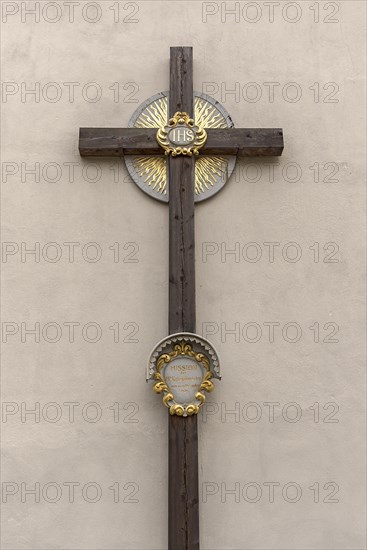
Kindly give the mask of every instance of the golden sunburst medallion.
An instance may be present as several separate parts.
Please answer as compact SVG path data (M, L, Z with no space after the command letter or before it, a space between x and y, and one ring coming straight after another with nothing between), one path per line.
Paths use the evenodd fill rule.
M146 128L157 128L157 141L165 150L166 156L137 156L125 157L125 162L130 175L134 181L144 192L161 201L168 202L167 167L167 158L169 154L175 155L180 154L195 155L195 201L199 202L215 194L224 186L234 169L236 161L236 156L210 156L200 153L200 148L205 144L206 138L205 128L230 128L234 126L230 117L224 108L214 99L204 94L194 92L194 118L190 119L189 113L176 113L172 119L168 119L168 92L162 92L145 101L135 112L129 122L129 127Z

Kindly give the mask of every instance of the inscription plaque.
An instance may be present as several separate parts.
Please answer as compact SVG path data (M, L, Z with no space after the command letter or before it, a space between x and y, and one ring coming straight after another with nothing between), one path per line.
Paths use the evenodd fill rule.
M218 355L212 345L205 339L198 335L191 333L177 333L169 336L160 342L151 353L148 365L147 379L155 382L153 388L155 392L163 394L162 401L170 409L170 413L182 416L190 416L198 413L200 407L205 401L206 397L204 392L210 392L214 389L213 378L220 378L220 369Z

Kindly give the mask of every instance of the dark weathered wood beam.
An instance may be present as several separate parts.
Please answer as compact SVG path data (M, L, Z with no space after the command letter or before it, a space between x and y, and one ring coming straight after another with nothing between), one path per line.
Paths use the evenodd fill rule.
M195 332L195 265L194 232L194 158L182 156L176 157L170 156L168 165L169 185L169 233L170 237L169 252L169 267L170 271L169 284L169 327L170 333L182 331ZM169 114L170 118L177 111L193 112L193 58L192 47L170 47L170 81Z
M283 132L281 128L267 129L250 128L248 129L237 128L225 129L207 129L207 140L204 146L199 152L203 155L235 155L247 157L277 156L281 155L284 147Z
M117 156L142 154L151 155L163 155L164 151L156 140L156 129L148 128L128 128L124 129L112 128L80 128L79 149L81 156ZM281 156L284 145L282 128L264 129L251 128L247 129L233 128L231 129L207 129L207 140L200 152L201 155L235 155L248 157L275 156Z
M151 155L163 155L165 151L161 148L156 140L157 129L143 128L80 128L79 137L79 149L80 155L84 157L105 156L120 157L126 155L146 154Z
M194 222L194 157L181 156L168 159L169 177L169 333L185 331L195 332L195 245ZM168 549L173 550L199 550L199 515L197 415L185 418L174 415L169 417L169 452ZM177 111L185 111L192 115L193 111L193 57L192 48L186 47L171 48L170 65L170 82L169 117Z

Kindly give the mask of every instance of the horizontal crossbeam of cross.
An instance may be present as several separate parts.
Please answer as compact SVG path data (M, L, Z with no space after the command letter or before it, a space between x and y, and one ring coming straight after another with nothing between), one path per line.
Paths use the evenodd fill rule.
M100 157L109 156L120 157L126 155L164 155L164 150L158 143L156 139L157 129L151 128L80 128L79 147L80 155L84 157ZM219 129L206 129L207 139L205 144L200 151L200 155L235 155L247 157L280 156L284 146L282 129L278 128L252 128L248 129L234 128L221 128Z

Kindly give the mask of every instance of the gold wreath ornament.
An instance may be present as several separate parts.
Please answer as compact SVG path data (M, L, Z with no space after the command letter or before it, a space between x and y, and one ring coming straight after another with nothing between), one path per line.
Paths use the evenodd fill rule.
M190 118L189 114L185 112L176 112L173 117L169 119L168 124L160 126L157 132L156 137L158 143L165 151L165 155L172 155L172 157L180 155L192 156L192 154L199 155L199 151L204 145L207 138L207 134L204 128L200 125L195 123L194 119Z

